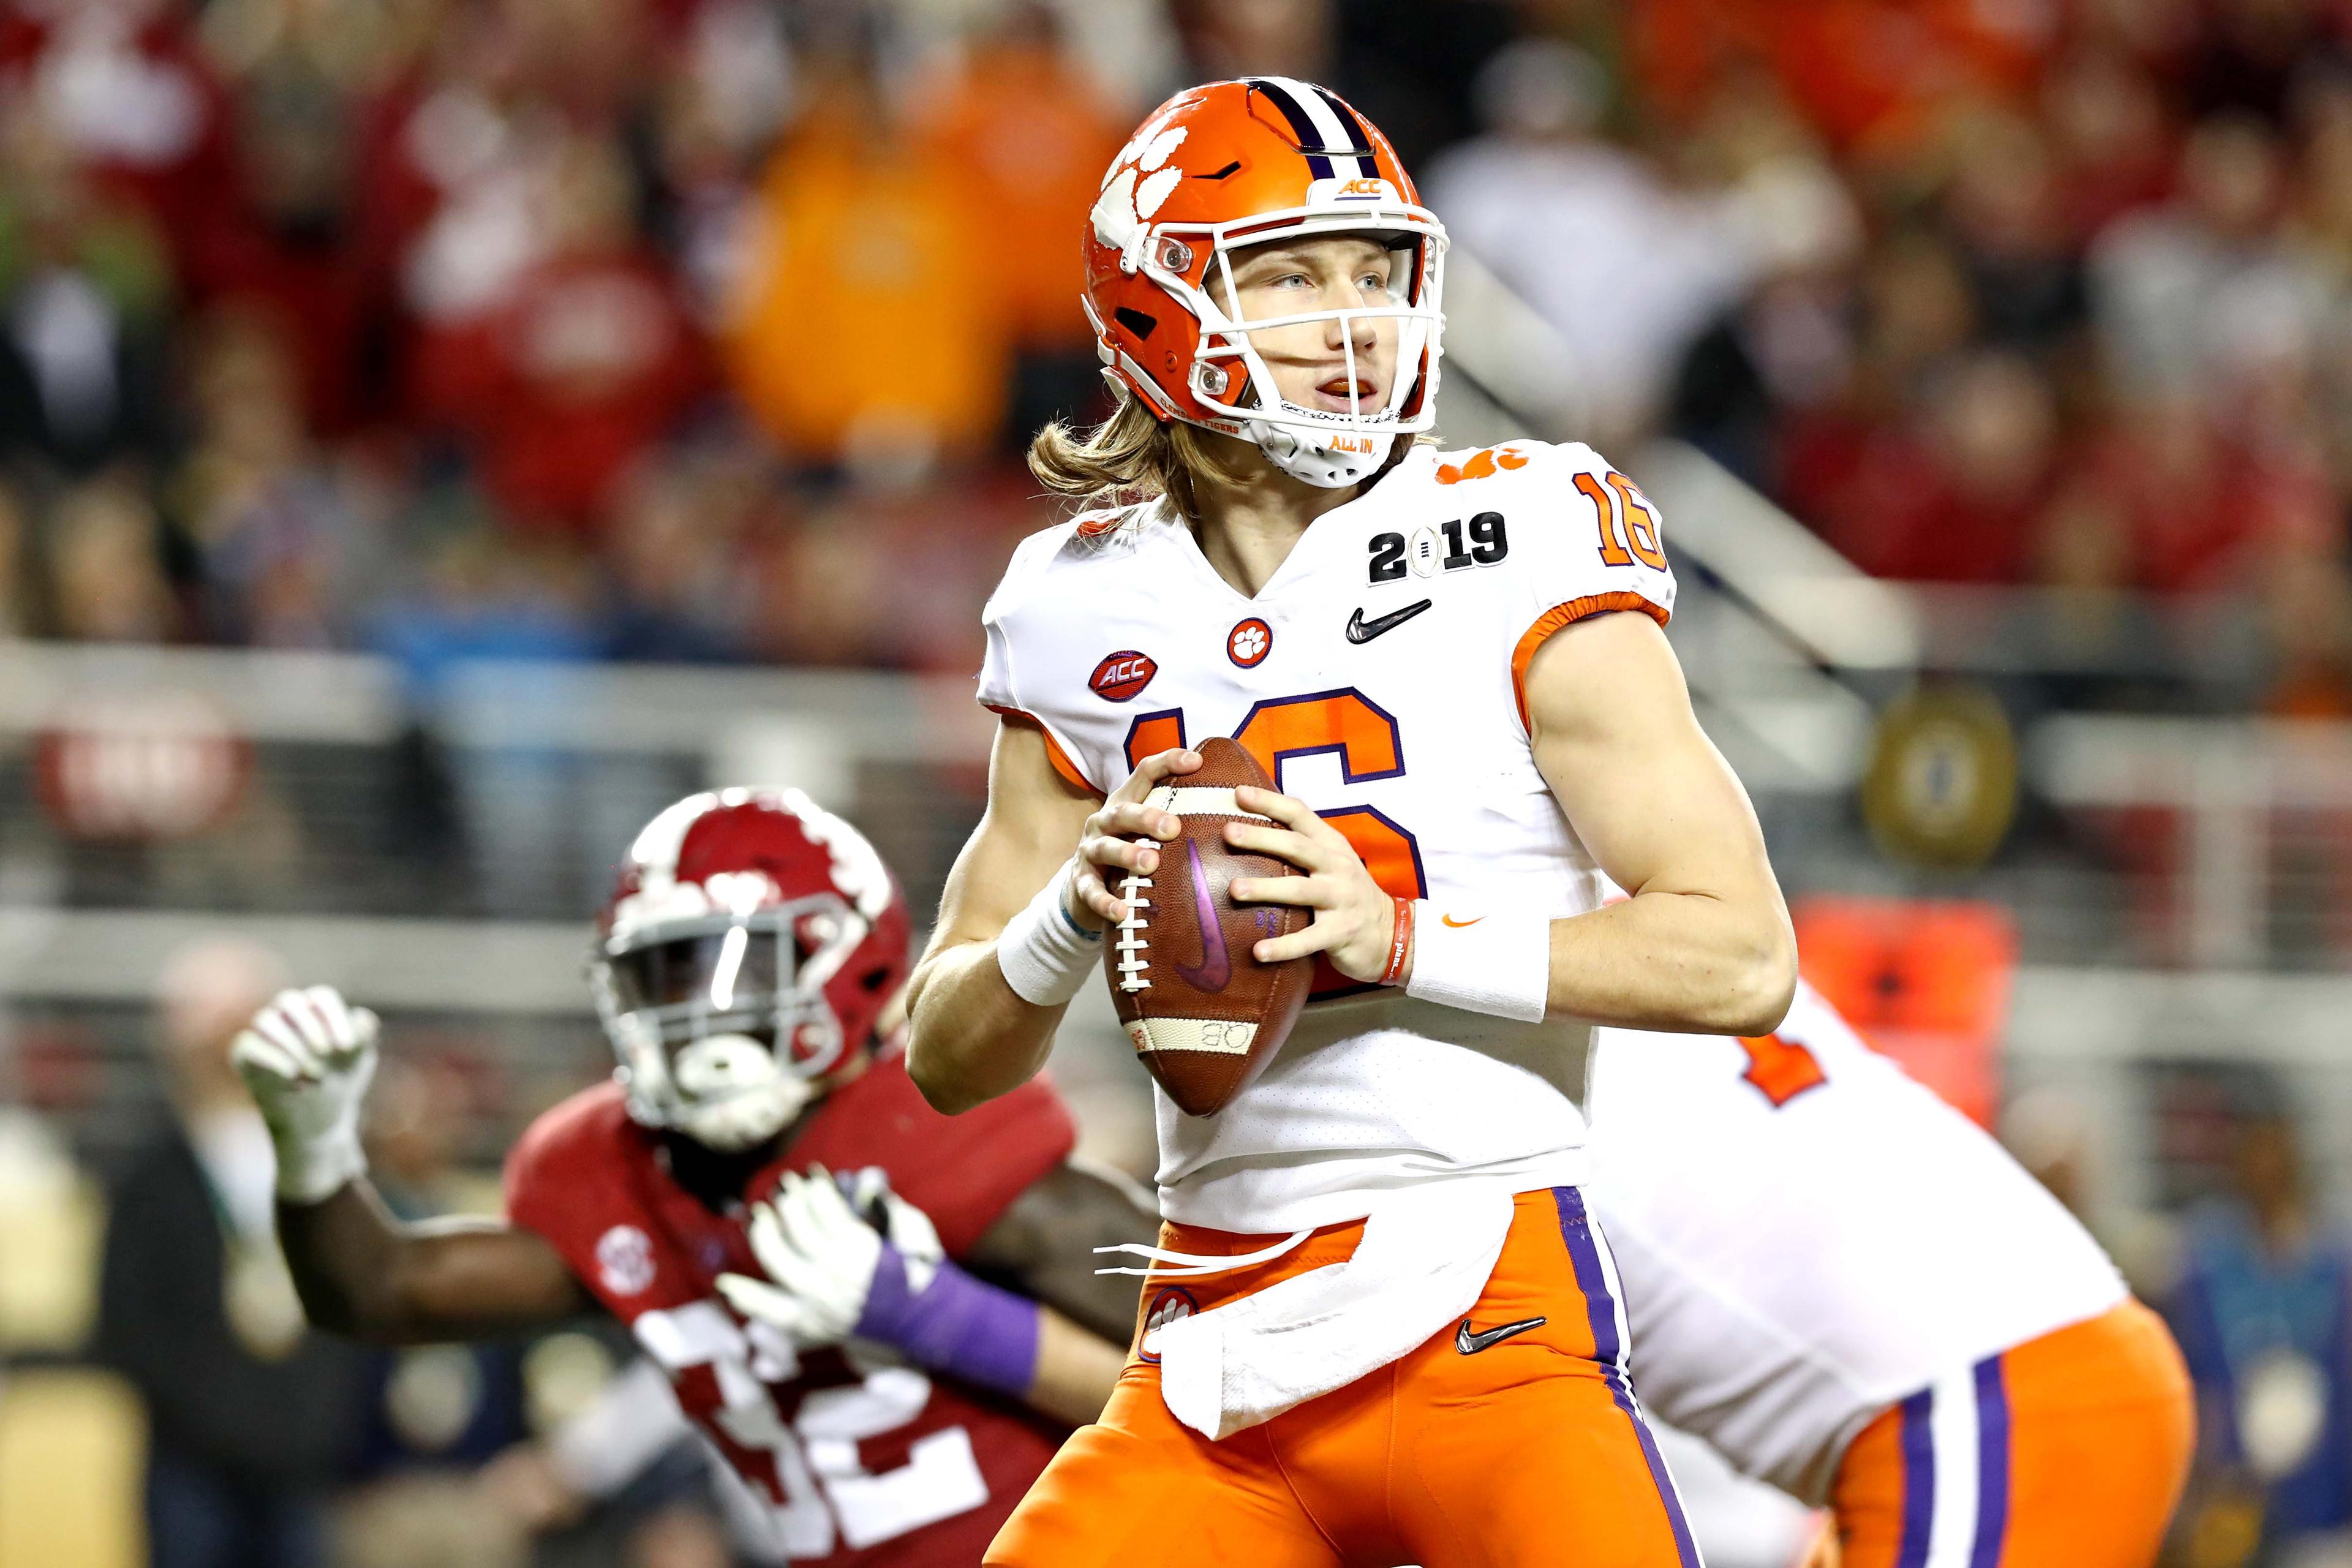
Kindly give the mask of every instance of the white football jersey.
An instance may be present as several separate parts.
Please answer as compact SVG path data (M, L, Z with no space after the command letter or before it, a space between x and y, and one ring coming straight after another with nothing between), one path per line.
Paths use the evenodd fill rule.
M1588 447L1523 442L1468 454L1418 447L1367 490L1315 521L1257 596L1244 596L1217 574L1174 510L1160 502L1078 519L1024 540L988 605L981 700L1043 725L1063 771L1104 794L1120 785L1140 756L1216 735L1232 736L1258 757L1282 790L1307 802L1353 840L1373 875L1395 896L1431 898L1459 911L1528 911L1556 919L1598 907L1606 884L1537 771L1520 705L1520 679L1543 638L1580 616L1622 609L1667 619L1675 592L1649 502ZM1261 1078L1218 1115L1187 1119L1157 1089L1162 1211L1171 1219L1242 1232L1281 1232L1363 1216L1382 1188L1463 1174L1519 1177L1528 1188L1581 1177L1580 1094L1590 1027L1569 1020L1528 1026L1411 1000L1397 990L1344 986L1326 969L1326 985Z
M1954 1370L2114 1307L2126 1296L2121 1277L2085 1229L1985 1131L1869 1047L1818 994L1804 986L1779 1031L1759 1040L1598 1029L1591 1095L1591 1202L1616 1256L1632 1330L1633 1371L1643 1404L1671 1424L1705 1437L1740 1468L1814 1504L1824 1502L1847 1441L1879 1413Z

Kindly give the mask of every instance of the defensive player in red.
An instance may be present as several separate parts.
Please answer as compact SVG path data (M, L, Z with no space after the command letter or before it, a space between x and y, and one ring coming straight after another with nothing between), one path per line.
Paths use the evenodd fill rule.
M1101 1420L1075 1435L988 1552L1004 1568L1540 1564L1670 1568L1696 1555L1628 1378L1622 1291L1586 1199L1580 1087L1593 1024L1754 1035L1780 1023L1795 984L1794 942L1749 802L1697 724L1664 626L1675 595L1656 512L1633 482L1585 447L1529 441L1465 453L1415 443L1434 418L1444 232L1380 132L1317 84L1268 76L1190 89L1154 112L1112 164L1084 228L1088 304L1120 406L1093 432L1049 427L1032 447L1032 468L1088 510L1022 542L988 608L980 699L1000 713L985 818L960 858L910 994L909 1073L934 1105L971 1114L1022 1090L1046 1058L1067 1000L1104 973L1107 929L1121 986L1221 994L1244 958L1224 938L1153 942L1142 931L1183 811L1223 816L1229 847L1281 858L1305 875L1234 878L1231 900L1306 907L1312 923L1251 942L1260 963L1315 955L1323 982L1272 1060L1213 1116L1158 1097L1161 1233L1132 1357ZM1186 786L1209 736L1232 736L1276 788ZM1255 1032L1253 1028L1129 1028L1140 1053L1247 1053Z
M621 1070L541 1115L509 1158L506 1220L404 1225L392 1219L368 1183L357 1127L376 1051L377 1020L323 985L281 994L236 1042L234 1055L269 1125L278 1154L278 1236L312 1321L378 1343L460 1339L544 1325L601 1306L626 1324L764 1518L763 1554L797 1563L956 1568L971 1563L1073 1426L1097 1414L1117 1373L1135 1291L1092 1274L1088 1245L1131 1236L1143 1217L1120 1186L1068 1163L1075 1131L1062 1103L1043 1082L952 1121L924 1105L883 1030L907 979L910 922L899 888L866 839L797 791L734 790L689 796L640 833L597 924L591 979Z

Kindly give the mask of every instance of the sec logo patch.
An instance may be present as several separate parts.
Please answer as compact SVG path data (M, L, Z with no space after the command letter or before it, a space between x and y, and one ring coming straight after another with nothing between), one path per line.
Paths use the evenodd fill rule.
M613 1295L630 1296L643 1292L654 1282L655 1268L649 1237L638 1227L622 1225L611 1227L596 1241L595 1255L600 1280Z
M1229 633L1227 651L1230 660L1240 668L1253 668L1261 662L1270 651L1273 635L1270 626L1262 619L1252 617L1237 623Z
M1090 689L1109 702L1125 702L1139 693L1156 675L1158 666L1150 657L1138 650L1129 649L1112 653L1099 662L1089 680Z
M1145 1316L1137 1352L1139 1360L1156 1365L1161 1358L1152 1347L1158 1331L1199 1310L1196 1300L1185 1289L1176 1287L1165 1287L1156 1293Z

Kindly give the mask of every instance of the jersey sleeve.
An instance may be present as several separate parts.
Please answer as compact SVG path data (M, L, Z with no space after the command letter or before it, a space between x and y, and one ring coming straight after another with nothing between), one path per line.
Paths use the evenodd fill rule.
M982 610L985 646L976 692L980 703L1003 719L1034 727L1043 733L1055 771L1073 786L1099 795L1107 793L1104 787L1089 778L1076 760L1076 751L1016 679L1017 663L1024 640L1034 640L1035 617L1051 613L1037 605L1039 579L1068 537L1073 525L1065 525L1028 536L1017 547L1003 576Z
M1527 721L1525 679L1536 654L1549 637L1570 625L1595 615L1618 612L1644 613L1663 627L1672 616L1676 585L1665 548L1664 521L1658 510L1633 481L1587 446L1569 445L1531 450L1527 466L1534 492L1526 524L1512 518L1515 553L1520 553L1517 636L1510 651L1510 679L1521 721Z

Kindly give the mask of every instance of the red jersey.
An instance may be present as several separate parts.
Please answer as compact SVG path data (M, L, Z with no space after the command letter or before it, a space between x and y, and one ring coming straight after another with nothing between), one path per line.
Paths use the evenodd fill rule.
M802 1355L778 1330L737 1317L713 1288L721 1271L761 1276L744 1234L741 1205L714 1214L672 1179L658 1135L629 1120L619 1086L606 1083L577 1094L538 1118L509 1155L505 1180L509 1219L551 1241L585 1288L630 1328L642 1349L667 1373L682 1409L731 1464L773 1548L792 1561L843 1568L962 1568L974 1563L1067 1434L1065 1427L990 1392L940 1381L864 1342ZM835 1172L881 1166L897 1193L929 1214L949 1255L961 1258L1019 1194L1062 1162L1075 1146L1075 1126L1058 1097L1042 1079L951 1120L925 1104L895 1053L825 1099L782 1157L750 1184L762 1194L785 1173L820 1163Z

